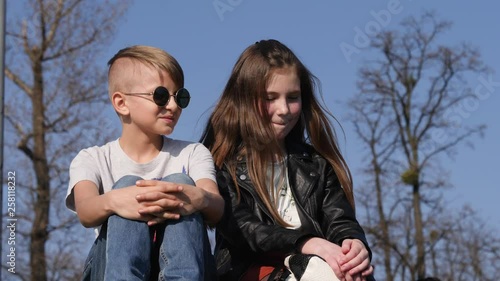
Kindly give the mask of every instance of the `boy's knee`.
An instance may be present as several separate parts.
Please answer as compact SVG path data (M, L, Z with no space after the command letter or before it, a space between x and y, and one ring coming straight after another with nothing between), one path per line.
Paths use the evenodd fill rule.
M195 183L193 179L186 174L182 173L174 173L162 178L162 181L178 183L183 184L195 185Z
M196 229L203 230L205 229L203 216L202 216L201 212L196 212L189 215L182 216L173 224L178 226L175 227L189 229L189 231L196 231Z
M116 189L125 187L135 185L138 180L142 180L142 178L138 176L132 175L128 175L124 176L115 182L115 183L112 188L112 189Z
M187 220L195 221L195 222L203 224L203 217L201 212L197 211L189 215L183 216L181 217Z

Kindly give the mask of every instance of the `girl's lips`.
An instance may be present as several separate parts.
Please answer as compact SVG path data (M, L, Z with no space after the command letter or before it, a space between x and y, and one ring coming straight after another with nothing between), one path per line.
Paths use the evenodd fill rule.
M273 124L280 126L284 126L288 123L284 122L273 122Z

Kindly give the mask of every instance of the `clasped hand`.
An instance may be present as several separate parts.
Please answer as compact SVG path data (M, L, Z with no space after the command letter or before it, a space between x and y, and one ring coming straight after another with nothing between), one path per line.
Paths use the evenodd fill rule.
M151 226L162 222L168 219L179 219L181 215L189 215L199 210L203 205L204 193L205 191L201 188L189 185L155 180L138 180L135 186L127 187L123 195L122 203L130 202L122 210L118 215L132 219L136 219L145 221ZM139 217L134 217L134 213Z
M342 243L341 247L322 238L311 238L303 244L301 251L305 254L314 254L323 258L330 266L341 281L364 281L368 275L373 274L373 267L370 265L369 254L363 243L357 239L345 239Z

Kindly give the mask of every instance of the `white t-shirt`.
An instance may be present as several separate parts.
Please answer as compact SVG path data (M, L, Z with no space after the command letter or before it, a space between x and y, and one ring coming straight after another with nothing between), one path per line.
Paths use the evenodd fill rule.
M273 181L274 185L274 192L277 203L277 209L282 219L286 222L292 226L286 227L290 229L295 229L300 227L301 223L296 204L290 186L288 178L288 172L286 166L286 158L285 162L281 162L270 165L270 169L268 169L267 174L267 182L270 182L271 174L271 169L274 169L274 177ZM284 174L282 171L284 166Z
M202 144L168 138L164 136L163 146L160 152L154 159L147 163L138 163L129 158L122 149L117 139L100 147L96 146L81 150L71 163L69 173L70 179L66 199L66 206L71 210L75 211L73 188L79 181L88 180L94 182L98 188L100 194L110 191L115 182L124 176L129 175L133 175L138 176L144 179L160 179L168 175L175 173L183 173L188 175L195 181L205 178L215 181L215 170L212 156L208 149Z

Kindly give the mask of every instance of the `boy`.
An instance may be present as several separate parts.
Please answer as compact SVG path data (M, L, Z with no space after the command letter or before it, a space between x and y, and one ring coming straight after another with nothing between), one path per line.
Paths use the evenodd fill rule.
M189 92L185 89L183 72L177 60L164 51L150 46L133 46L121 50L109 61L108 81L109 97L122 125L121 137L100 147L95 146L82 150L73 160L70 167L70 179L66 201L67 207L76 212L84 227L98 227L99 234L89 254L84 271L84 280L149 280L153 266L151 257L159 262L159 280L204 280L211 266L204 266L211 257L203 220L208 224L215 224L223 214L223 199L218 193L213 162L210 152L201 144L171 139L165 136L172 133L182 111L188 104L190 99Z

